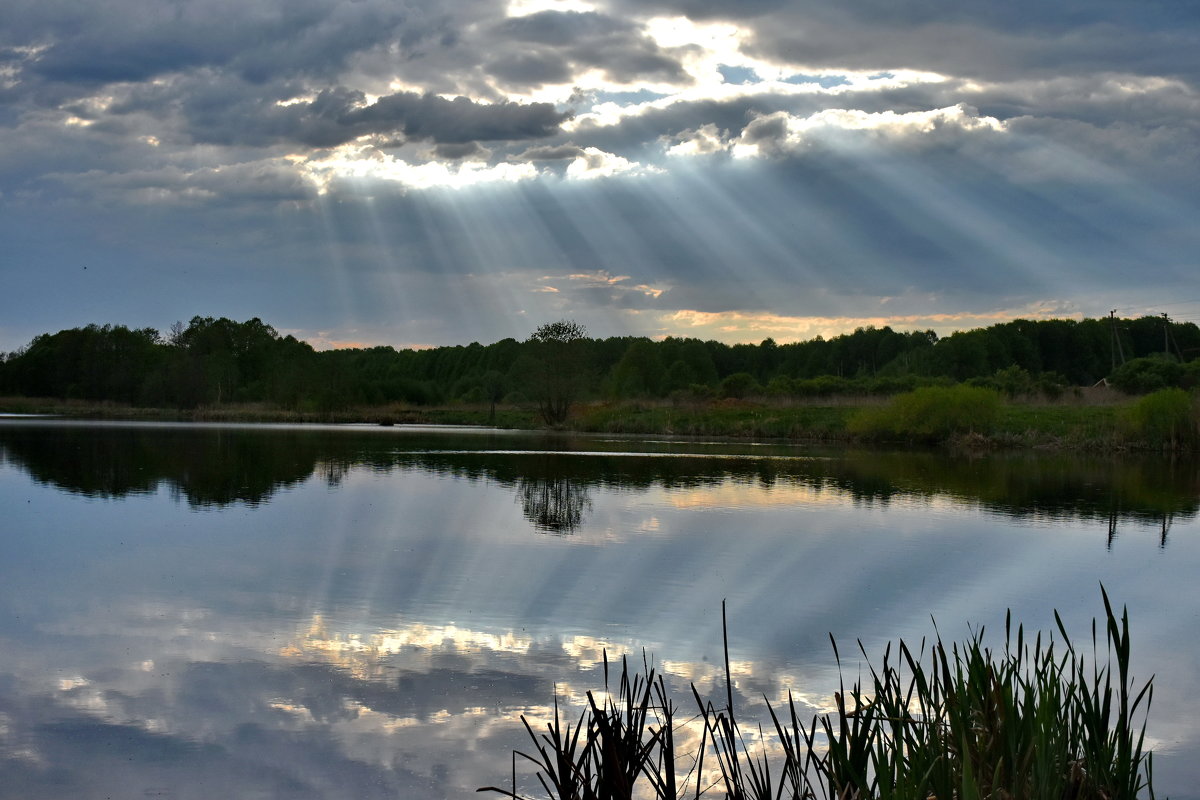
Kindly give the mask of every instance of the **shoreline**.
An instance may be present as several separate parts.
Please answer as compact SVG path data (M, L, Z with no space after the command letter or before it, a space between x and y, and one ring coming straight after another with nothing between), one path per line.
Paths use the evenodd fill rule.
M880 408L884 402L864 402L864 398L844 398L824 404L777 404L746 401L681 404L638 402L580 404L563 426L544 426L533 408L498 407L493 417L486 406L415 407L396 404L325 411L296 411L255 404L233 404L192 409L145 408L115 404L38 398L0 397L0 418L20 419L59 418L78 420L226 423L350 424L399 425L461 425L516 430L711 437L735 440L769 440L802 443L935 446L976 450L1011 449L1124 452L1128 451L1161 452L1167 455L1196 452L1182 444L1150 440L1129 431L1124 419L1137 398L1118 404L1080 404L1016 402L1005 403L986 429L961 431L933 438L914 436L862 436L851 431L850 420L864 408Z

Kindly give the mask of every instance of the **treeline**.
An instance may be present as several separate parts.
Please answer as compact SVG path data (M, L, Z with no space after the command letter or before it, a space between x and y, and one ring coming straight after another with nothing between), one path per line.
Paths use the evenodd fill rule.
M1069 385L1091 385L1104 378L1129 392L1145 392L1169 386L1191 387L1200 377L1200 328L1191 323L1171 323L1162 318L1013 321L939 338L932 332L868 327L828 339L779 345L770 338L756 345L671 337L660 341L637 337L588 338L573 322L545 325L523 342L510 338L493 343L399 351L389 347L319 351L255 318L242 323L223 318L197 317L166 332L113 325L91 325L39 336L21 350L0 355L0 394L127 403L142 406L185 408L233 403L265 403L287 409L322 411L399 402L417 405L544 401L547 392L568 392L570 400L773 395L890 394L933 383L962 382L991 386L1012 395L1054 393Z

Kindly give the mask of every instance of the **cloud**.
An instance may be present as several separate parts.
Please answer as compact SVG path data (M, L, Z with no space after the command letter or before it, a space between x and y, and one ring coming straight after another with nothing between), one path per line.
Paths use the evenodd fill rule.
M406 8L378 0L366 0L352 4L258 0L236 4L221 0L197 0L182 6L145 5L128 0L114 0L103 6L66 6L17 0L9 9L11 24L6 24L6 38L43 43L43 49L27 68L30 75L48 82L89 85L114 82L137 82L201 67L229 69L249 81L262 83L280 76L301 74L329 76L345 68L356 53L384 45L399 34L400 25L416 27L419 22Z
M567 165L566 174L568 178L585 179L610 177L626 173L649 171L646 167L635 163L615 154L605 152L597 148L587 147Z
M544 84L552 82L563 83L590 70L595 70L614 83L655 83L686 84L692 81L680 61L681 54L660 46L634 23L596 12L545 10L509 18L497 23L490 33L504 56L491 64L496 75L513 87Z
M1194 218L1200 202L1199 24L1177 3L1068 0L1065 4L938 2L915 7L875 0L717 3L708 0L514 1L197 0L182 5L134 0L78 5L12 0L0 33L0 225L9 256L4 276L19 295L55 299L1 310L8 328L32 335L62 318L160 307L143 286L220 305L177 313L279 310L274 323L304 330L364 329L376 340L432 342L504 336L537 313L579 314L616 331L636 318L606 314L693 309L851 318L854 303L878 296L921 297L962 310L1017 307L1033 298L1100 294L1184 282L1195 246ZM84 258L121 279L110 291L63 292L48 275ZM529 292L537 277L598 270L661 294L555 280L556 292ZM284 294L255 283L260 272L295 276ZM458 293L496 306L486 314L466 314ZM419 299L401 324L390 315L405 295ZM1120 264L1141 263L1155 279L1134 281Z
M562 174L569 179L583 179L606 178L623 175L647 174L659 171L657 168L637 163L618 155L593 147L581 147L569 142L561 144L529 147L512 158L519 162L544 163L563 166Z
M320 157L297 161L296 166L304 176L317 186L320 193L335 192L345 188L353 195L367 184L378 190L385 189L390 185L404 190L440 187L458 188L486 183L516 182L535 178L538 173L532 165L507 162L488 164L484 155L485 150L474 143L445 145L462 153L458 158L413 163L384 152L370 145L347 145L333 149Z
M370 101L364 92L339 85L321 90L309 101L290 102L290 91L264 95L257 89L242 82L221 81L210 87L198 87L187 95L181 107L187 134L197 142L232 146L236 145L265 146L290 143L319 148L335 147L369 135L398 136L406 140L459 144L475 141L507 141L544 138L556 132L570 113L557 111L548 103L479 103L460 96L452 99L413 92L398 92ZM134 110L135 104L120 106L117 111Z
M513 158L519 161L561 161L572 160L584 155L585 149L569 142L563 144L534 146L527 149Z
M464 143L440 143L427 153L431 160L462 161L488 161L493 155L492 151L476 142L472 141Z
M925 147L940 145L959 140L963 134L978 132L1003 132L1005 125L995 118L980 116L976 109L961 104L953 107L903 113L888 111L874 113L853 109L827 109L801 119L784 112L757 117L744 128L731 149L735 157L777 156L819 144L826 144L843 148L864 142L877 143L902 143Z
M287 201L305 201L311 198L312 190L285 160L233 164L189 171L171 167L120 173L94 173L59 176L77 189L87 185L92 193L110 198L123 193L134 202L192 201L249 202L272 204Z
M722 133L715 124L710 123L693 130L686 130L681 132L674 137L675 143L666 149L669 156L681 156L710 155L726 151L729 145Z
M819 336L829 338L863 327L891 327L897 330L933 330L941 337L957 331L987 326L1016 319L1044 319L1081 318L1085 315L1078 309L1053 301L1037 301L1026 305L982 311L964 311L916 314L881 314L831 317L817 316L795 316L764 312L742 311L706 312L686 309L658 314L663 330L686 330L686 335L729 342L756 343L771 337L780 343L805 341Z
M557 111L548 103L525 104L505 102L484 105L460 96L451 100L435 96L405 92L383 97L370 104L352 106L334 101L341 106L335 112L348 128L360 132L400 131L410 139L426 139L441 143L461 143L476 140L492 141L543 138L554 133L571 114ZM317 108L314 100L314 112L323 117L326 112Z

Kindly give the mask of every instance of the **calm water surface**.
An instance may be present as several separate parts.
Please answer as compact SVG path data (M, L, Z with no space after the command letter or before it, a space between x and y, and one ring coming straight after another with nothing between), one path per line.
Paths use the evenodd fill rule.
M527 745L518 718L545 719L555 690L568 706L602 684L602 654L649 653L665 671L681 706L689 705L689 682L714 695L721 679L720 600L728 599L733 667L741 705L750 714L791 691L813 712L827 707L837 678L828 636L877 654L890 639L928 636L934 616L944 637L964 639L973 625L1000 631L1007 607L1029 628L1051 630L1055 608L1081 637L1101 608L1099 585L1131 610L1136 676L1157 675L1150 729L1159 797L1200 798L1200 524L1200 469L1191 461L998 454L974 458L916 453L828 451L788 446L551 436L428 428L106 425L10 420L0 426L0 798L463 798L508 776L512 749Z

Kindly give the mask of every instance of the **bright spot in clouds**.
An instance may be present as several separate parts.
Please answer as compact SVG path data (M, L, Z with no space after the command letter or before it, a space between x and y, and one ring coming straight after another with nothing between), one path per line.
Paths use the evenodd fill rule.
M22 3L0 34L0 236L5 243L0 350L14 350L39 333L95 322L163 328L197 314L261 319L325 343L461 343L523 336L544 319L577 318L595 335L697 335L744 340L829 335L864 324L945 329L985 324L1046 302L1063 313L1102 316L1115 306L1148 309L1194 293L1200 188L1200 19L1184 4L1009 4L965 0L943 17L855 0L837 4L598 0L304 2L192 0L177 14L162 0L112 0L103 4Z
M322 194L327 193L336 180L370 179L395 183L411 189L450 188L459 189L482 183L529 180L537 176L537 170L533 165L502 162L491 166L477 161L465 161L458 163L446 163L431 161L419 164L412 164L381 151L370 145L344 145L325 157L302 161L302 169Z

